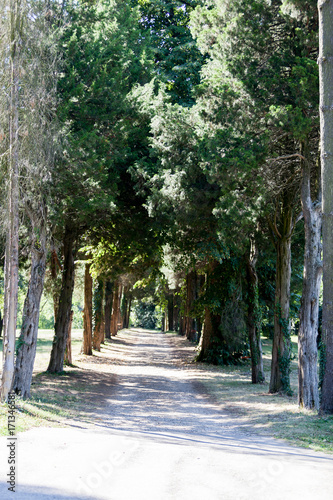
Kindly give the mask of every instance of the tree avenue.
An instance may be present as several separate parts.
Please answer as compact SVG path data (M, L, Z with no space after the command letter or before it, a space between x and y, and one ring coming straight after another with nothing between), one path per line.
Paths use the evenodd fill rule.
M3 311L4 323L1 398L5 402L11 389L24 398L29 398L35 357L42 296L53 303L54 337L48 369L50 373L63 373L64 364L71 364L71 327L83 322L82 354L90 357L132 322L178 332L199 345L196 360L221 365L250 363L252 384L267 384L267 391L292 396L290 377L294 355L292 351L293 335L298 335L298 406L333 414L333 361L331 303L331 169L332 1L296 0L240 0L156 1L84 0L62 3L43 0L9 0L1 9L1 46L0 149L3 216L0 243L3 258ZM15 341L18 305L18 277L28 276L20 337ZM272 342L270 374L265 370L261 336L268 336ZM74 311L74 290L80 287L82 319ZM318 340L321 308L323 320L321 336ZM323 274L323 300L319 296Z

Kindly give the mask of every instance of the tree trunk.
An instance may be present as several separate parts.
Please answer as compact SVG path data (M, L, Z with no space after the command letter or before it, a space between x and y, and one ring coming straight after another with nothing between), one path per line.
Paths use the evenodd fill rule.
M113 300L112 308L111 323L111 335L114 336L117 334L118 309L119 297L119 281L117 280L114 285Z
M59 297L59 289L60 287L58 283L58 273L57 271L62 269L57 254L56 250L53 246L51 252L51 276L53 281L52 282L52 293L54 313L54 324L56 321L58 313Z
M105 307L104 311L105 325L105 336L107 339L111 339L111 318L112 310L113 288L113 283L109 281L106 282L105 291Z
M272 353L271 375L269 392L274 393L282 391L290 394L290 356L289 315L290 293L291 263L291 244L292 222L292 210L287 200L282 208L282 216L280 236L277 240L276 283L275 288L275 300L274 333Z
M205 360L208 352L211 346L211 343L214 337L215 331L212 318L212 314L209 307L205 307L205 314L204 319L203 330L200 341L199 348L199 353L197 357L197 361L201 361Z
M122 283L120 282L119 288L118 303L118 307L117 326L117 332L121 329L122 325L122 320L121 307L121 303L123 295L124 288Z
M311 166L307 158L309 153L304 146L302 152L305 156L305 161L302 161L302 180L301 197L304 221L305 235L304 265L303 286L300 315L300 324L298 336L298 381L299 389L298 400L300 406L310 409L314 408L319 409L319 398L317 364L317 342L318 328L319 298L322 268L321 255L321 213L320 206L316 209L313 204L311 197L310 183L311 171Z
M251 354L252 376L252 383L256 384L264 382L265 378L264 370L263 366L262 349L260 334L261 326L261 316L259 306L258 279L255 266L257 258L257 251L254 240L251 244L251 249L250 256L247 260L247 277L248 299L247 324L250 349Z
M63 372L63 367L67 338L72 306L72 298L74 286L74 273L75 269L74 258L75 251L74 246L76 235L72 227L66 226L64 238L64 261L62 277L62 284L59 301L58 314L55 325L55 332L51 354L49 365L47 371L51 373L59 373Z
M208 306L206 306L205 311L203 329L200 340L199 347L199 353L197 357L197 361L201 361L205 360L210 349L214 337L218 336L218 328L222 317L213 314ZM214 287L214 279L213 274L215 270L218 265L218 261L211 261L208 266L206 276L206 291L213 287Z
M72 352L71 337L72 325L73 321L74 311L72 310L71 312L69 326L68 325L68 330L66 346L65 355L64 360L65 364L71 366L72 364Z
M11 10L10 21L10 85L9 108L9 181L8 208L9 226L7 232L5 267L5 295L4 300L5 306L3 348L3 367L1 381L1 401L7 401L9 392L11 391L14 377L14 363L17 316L18 286L18 272L19 264L18 259L19 237L19 119L18 115L19 103L19 65L21 42L21 33L22 19L21 4L19 0L13 1L10 6Z
M170 331L174 331L175 327L174 326L174 315L173 317L174 309L174 294L172 293L170 294L169 294L167 298L168 300L167 310L168 312L168 323L169 329Z
M187 274L186 279L186 304L185 308L186 324L185 322L186 327L185 334L188 339L192 341L194 340L195 332L195 318L191 317L193 304L196 297L196 289L197 275L195 271L192 271Z
M42 207L40 221L34 220L34 214L31 215L32 230L31 255L31 271L28 289L24 304L22 324L21 332L18 343L13 390L24 398L29 398L34 364L36 352L39 320L40 303L43 290L46 265L46 239L45 214L45 207Z
M85 271L84 294L84 311L83 318L84 322L83 337L83 346L82 348L83 354L92 355L92 294L93 282L92 278L90 274L90 264L86 263L85 266Z
M103 340L104 332L104 281L100 277L97 281L97 288L95 289L94 300L94 308L95 324L93 336L93 349L100 351L100 347Z
M319 10L319 54L320 98L321 161L322 171L323 213L323 303L322 338L322 346L324 357L321 403L321 411L325 413L333 413L333 304L332 300L333 294L333 243L332 239L333 231L333 193L332 189L333 183L333 88L332 84L333 80L333 0L319 0L318 4Z
M127 308L124 323L124 328L129 328L130 315L131 309L132 298L131 295L130 295L127 302Z

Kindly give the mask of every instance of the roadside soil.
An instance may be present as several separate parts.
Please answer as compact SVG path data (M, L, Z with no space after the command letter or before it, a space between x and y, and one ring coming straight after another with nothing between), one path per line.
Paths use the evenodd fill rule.
M268 436L259 435L250 423L227 401L221 404L208 394L199 379L203 368L193 364L194 348L181 337L138 329L122 330L93 357L79 356L75 361L75 367L68 371L67 377L39 376L38 388L38 392L45 391L64 391L68 385L68 404L84 399L84 408L73 409L72 418L66 421L67 427L37 428L18 434L15 444L16 461L15 500L45 499L148 500L193 500L207 498L211 500L244 500L311 499L320 492L321 500L333 500L331 481L333 470L333 456L289 446ZM0 499L14 498L6 483L8 470L8 438L3 436L0 440ZM64 421L59 417L59 425Z

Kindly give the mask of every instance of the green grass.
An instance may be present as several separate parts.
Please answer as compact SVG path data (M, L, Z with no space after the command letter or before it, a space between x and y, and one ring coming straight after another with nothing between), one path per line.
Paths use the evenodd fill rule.
M55 375L46 373L50 357L53 337L53 330L39 330L39 337L37 343L37 352L31 389L31 398L26 400L16 397L16 432L24 431L33 427L44 426L63 426L70 421L82 419L88 422L92 420L88 412L93 408L93 404L88 403L82 394L89 391L89 387L78 379L77 375L82 371L75 367L65 367L63 375ZM82 342L82 330L72 330L72 349L73 359L79 354ZM8 435L7 422L8 408L6 404L0 404L0 435ZM2 338L1 340L1 351L2 349Z

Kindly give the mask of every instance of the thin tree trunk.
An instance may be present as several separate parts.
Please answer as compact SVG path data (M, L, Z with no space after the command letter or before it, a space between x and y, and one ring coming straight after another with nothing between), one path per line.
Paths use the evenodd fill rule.
M131 311L132 297L130 296L128 300L128 304L126 316L125 328L129 328L130 316Z
M53 281L52 284L52 293L54 313L54 324L56 321L58 313L59 297L59 289L57 281L58 272L57 274L57 268L62 269L57 254L56 249L53 247L51 251L51 276Z
M14 377L14 363L17 316L18 286L18 270L19 264L18 259L19 237L19 121L18 113L19 103L19 63L21 43L21 30L22 22L21 1L13 0L10 5L11 10L10 21L10 79L9 128L9 182L8 205L9 227L8 226L6 249L5 304L3 350L3 367L1 381L1 401L7 401L9 392L11 391Z
M72 348L71 337L72 325L73 321L74 311L72 310L71 312L69 326L68 325L68 330L66 346L64 361L66 365L72 365Z
M318 4L319 10L319 51L320 103L321 157L322 174L323 210L323 309L322 332L322 348L324 361L321 400L321 411L325 413L333 413L333 299L333 243L332 239L333 231L333 193L332 189L333 183L333 89L332 85L333 79L333 0L319 0Z
M203 329L199 345L199 353L197 357L197 361L201 361L205 360L210 349L214 337L218 335L218 327L221 321L221 317L213 314L208 306L206 306L205 311ZM214 281L213 274L215 270L218 265L217 261L211 261L208 266L206 276L206 291L213 287L214 287Z
M316 209L312 203L310 186L311 164L306 160L302 162L302 180L301 197L304 221L305 235L304 265L303 288L300 315L300 324L298 336L298 381L299 389L298 400L300 406L310 409L314 408L319 409L319 398L317 364L317 343L318 327L319 297L322 267L321 256L321 213L320 206ZM307 158L308 151L303 147L302 153Z
M117 308L118 306L117 324L117 332L121 329L122 323L121 307L121 303L123 295L124 288L122 283L120 282L118 299L118 303Z
M51 373L61 373L63 369L64 358L67 340L68 330L70 320L72 304L72 300L74 285L74 270L75 272L74 255L75 251L74 246L76 235L72 227L66 226L64 238L64 261L62 277L62 284L59 301L58 315L55 325L55 332L51 354L49 365L47 371Z
M88 355L92 355L92 295L93 281L90 272L90 264L86 262L85 267L85 271L84 294L84 311L83 318L84 322L83 335L83 340L82 353Z
M28 289L24 304L22 324L21 332L18 343L13 390L24 398L29 398L34 364L36 352L39 320L40 303L43 290L46 265L46 239L45 214L45 207L42 207L40 220L35 222L33 213L31 215L32 229L31 233L32 237L31 248L31 271Z
M113 288L113 283L109 281L106 282L105 291L105 308L104 312L105 324L105 336L107 339L111 339L111 318L112 310Z
M171 292L168 296L168 304L167 308L168 312L168 319L169 329L170 331L174 331L174 318L173 314L174 310L174 294L172 293Z
M274 335L272 353L271 376L269 390L270 394L282 391L290 394L290 354L289 321L290 287L291 269L291 245L292 223L292 211L287 200L282 209L282 227L280 236L277 240L276 282L275 297Z
M251 357L252 375L252 384L264 383L265 377L263 365L262 348L260 335L261 323L258 298L259 295L258 290L258 278L256 270L257 251L254 240L251 243L251 250L249 258L247 258L247 276L248 298L248 306L247 319L248 333Z
M185 333L186 337L190 340L194 340L195 328L195 320L192 316L191 318L193 303L196 297L196 288L197 276L195 271L192 271L187 274L186 281L187 285L186 290L186 305L185 309L186 323L186 329Z
M100 351L100 347L103 340L104 328L104 281L100 277L97 281L97 288L95 289L94 300L94 309L95 323L93 337L93 349Z
M118 320L119 306L119 289L120 287L118 279L115 283L114 287L113 300L112 312L111 321L111 335L113 336L117 335L118 328L117 327Z

